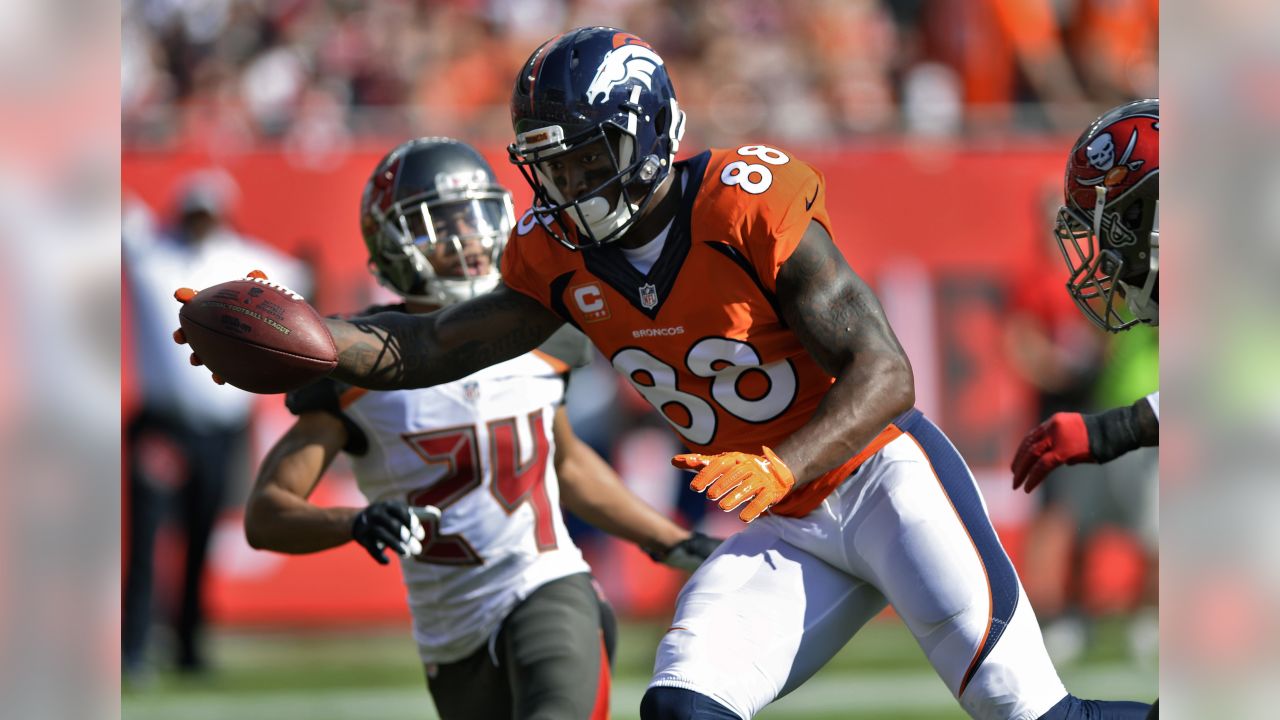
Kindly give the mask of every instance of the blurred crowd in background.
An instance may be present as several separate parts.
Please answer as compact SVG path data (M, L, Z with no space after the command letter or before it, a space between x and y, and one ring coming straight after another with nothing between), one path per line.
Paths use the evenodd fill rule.
M437 134L503 139L509 134L507 104L516 70L537 45L568 26L612 23L651 41L669 64L679 97L690 114L694 144L713 145L747 134L784 142L818 141L900 133L935 136L1052 132L1074 133L1100 111L1127 99L1157 96L1158 0L534 0L386 0L372 4L350 0L124 0L121 101L125 147L244 146L280 141L303 147L328 147L365 134L403 136L426 124Z

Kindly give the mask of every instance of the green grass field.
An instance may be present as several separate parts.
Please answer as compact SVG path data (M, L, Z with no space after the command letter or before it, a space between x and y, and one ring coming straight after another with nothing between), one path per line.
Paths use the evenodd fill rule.
M334 633L267 633L219 632L210 645L217 670L198 680L162 672L143 688L126 688L121 699L124 720L362 720L386 718L425 720L436 718L408 630ZM765 720L873 718L877 720L964 720L964 715L923 658L913 639L896 619L871 623L813 679L757 716ZM1065 684L1080 697L1152 700L1157 691L1157 667L1133 662L1125 652L1123 625L1110 622L1099 624L1095 642L1081 661L1059 668ZM621 626L613 692L613 718L638 719L638 706L652 667L652 652L665 625L628 623Z

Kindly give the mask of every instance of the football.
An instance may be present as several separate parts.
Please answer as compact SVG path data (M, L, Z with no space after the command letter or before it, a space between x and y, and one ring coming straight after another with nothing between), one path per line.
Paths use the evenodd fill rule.
M329 373L337 364L336 346L320 315L298 294L264 279L244 278L215 285L201 291L183 305L179 313L180 325L192 350L208 368L232 385L250 392L268 394L285 392L305 385Z

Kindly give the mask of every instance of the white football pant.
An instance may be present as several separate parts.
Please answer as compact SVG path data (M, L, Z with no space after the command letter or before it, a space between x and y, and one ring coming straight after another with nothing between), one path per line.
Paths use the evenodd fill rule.
M802 519L767 514L724 543L689 580L680 593L671 627L658 648L652 685L682 687L710 696L745 719L805 682L847 643L864 624L890 603L918 642L941 679L971 717L983 720L1035 720L1067 694L1044 647L1038 623L1013 567L996 536L971 473L945 435L915 410L898 424L905 432L866 462L817 509Z

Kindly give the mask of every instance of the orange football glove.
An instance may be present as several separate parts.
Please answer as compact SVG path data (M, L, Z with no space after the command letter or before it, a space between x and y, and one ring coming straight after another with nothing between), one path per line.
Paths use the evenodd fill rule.
M175 300L184 305L196 296L197 291L187 287L179 287L174 294ZM172 334L174 341L179 344L187 344L186 336L182 329L178 328ZM267 276L263 271L255 269L249 272L246 277L266 280ZM203 361L193 352L189 359L193 366L203 365ZM216 373L211 373L212 380L219 385L225 384L225 380Z
M698 492L707 491L708 500L719 501L718 506L726 512L732 511L744 502L751 500L738 516L743 522L750 523L789 493L795 482L793 474L776 454L769 447L763 447L763 455L735 452L707 455L693 453L677 455L671 460L674 467L699 471L690 484L690 488Z

